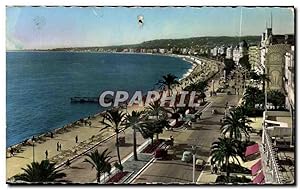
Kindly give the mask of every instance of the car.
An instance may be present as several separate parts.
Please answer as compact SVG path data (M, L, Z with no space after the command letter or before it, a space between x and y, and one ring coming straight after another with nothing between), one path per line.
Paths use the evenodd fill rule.
M154 157L157 159L165 159L166 158L168 154L167 150L163 149L162 149L158 148L160 149L155 150Z
M205 161L201 159L197 159L195 164L196 170L201 171L203 170L206 163Z
M193 156L191 151L184 151L182 157L181 161L186 162L191 162L192 160L192 158Z

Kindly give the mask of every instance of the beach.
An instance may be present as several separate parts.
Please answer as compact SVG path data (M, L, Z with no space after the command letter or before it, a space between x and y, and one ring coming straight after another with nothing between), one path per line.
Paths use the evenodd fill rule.
M6 162L7 166L6 175L7 179L22 172L21 168L25 167L33 161L33 154L35 161L40 161L46 158L46 150L48 153L48 160L55 162L59 165L69 159L74 159L100 143L106 139L113 136L114 132L108 129L100 132L103 127L100 122L102 119L101 113L85 118L81 121L79 120L53 131L53 139L50 133L40 135L32 147L33 142L29 140L24 145L20 144L14 146L15 151L13 157L10 152L10 148L7 149L6 157L7 156ZM199 64L204 61L197 58L190 59L192 58L189 56L180 56L180 57L194 66L180 79L182 85L176 87L176 91L179 91L190 83L189 79L194 75L199 78L202 72L207 71L202 68L206 67L212 72L205 72L209 75L219 71L214 67ZM127 112L130 113L134 110L143 110L143 107L133 106L127 108ZM61 150L57 151L57 143L61 144ZM76 135L78 138L78 143L75 142Z

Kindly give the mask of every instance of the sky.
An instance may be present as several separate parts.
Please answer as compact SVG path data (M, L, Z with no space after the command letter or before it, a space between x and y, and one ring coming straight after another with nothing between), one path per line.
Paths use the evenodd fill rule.
M186 7L177 8L173 7L132 8L122 7L84 7L86 8L74 7L6 7L6 50L33 49L44 49L62 47L104 46L140 43L144 41L158 39L168 39L207 36L236 36L240 35L240 19L242 14L241 31L241 35L261 35L266 27L266 21L270 26L270 15L272 14L273 34L294 34L294 14L293 9L287 8L253 8L209 7L198 8ZM144 25L139 25L138 18L142 14Z

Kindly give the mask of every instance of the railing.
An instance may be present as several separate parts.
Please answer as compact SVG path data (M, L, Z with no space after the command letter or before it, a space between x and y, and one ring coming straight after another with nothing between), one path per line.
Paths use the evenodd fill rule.
M268 134L264 122L263 125L263 159L263 163L265 171L264 171L266 179L265 178L266 183L270 183L275 184L273 183L280 184L282 183L281 180L279 173L279 168L277 162L276 156L275 155L274 148L272 144L272 142Z

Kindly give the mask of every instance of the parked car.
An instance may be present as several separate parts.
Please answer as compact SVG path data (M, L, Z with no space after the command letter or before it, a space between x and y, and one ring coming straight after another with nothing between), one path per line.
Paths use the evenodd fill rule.
M205 161L201 159L197 159L195 164L196 170L201 171L203 170L206 163Z
M186 162L191 162L192 160L192 155L193 157L192 152L188 151L184 151L182 157L181 161Z
M168 153L167 154L167 150L163 149L157 149L156 151L155 149L154 156L156 159L165 159Z

